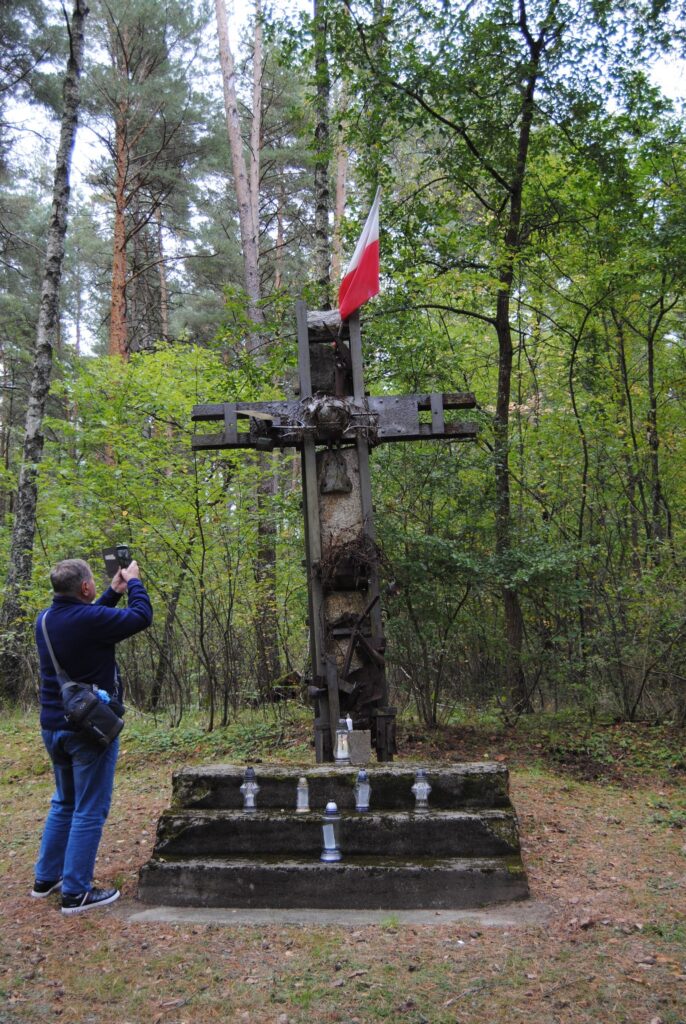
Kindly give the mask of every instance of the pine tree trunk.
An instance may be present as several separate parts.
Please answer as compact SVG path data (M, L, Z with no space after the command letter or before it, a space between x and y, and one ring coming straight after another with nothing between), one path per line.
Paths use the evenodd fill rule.
M163 220L161 206L156 206L155 215L157 226L157 247L160 300L160 314L161 334L163 341L168 341L170 336L169 323L169 294L164 253Z
M38 489L38 470L42 459L44 440L42 429L51 377L53 349L58 332L59 314L59 290L62 271L70 189L70 170L80 102L79 81L83 63L85 21L88 11L85 0L74 0L69 32L70 50L63 86L63 107L53 186L53 200L47 238L46 255L33 365L26 416L22 461L17 492L8 571L1 620L6 643L0 657L0 698L14 700L20 695L22 655L24 636L22 590L31 583Z
M284 195L283 186L281 185L278 190L277 203L277 228L275 252L275 265L274 286L277 291L282 287L283 269L284 225L283 211L284 205Z
M338 102L338 119L336 149L336 190L335 194L331 276L334 286L338 285L342 277L342 224L345 208L347 188L348 152L344 137L342 121L347 108L347 94L343 85Z
M115 166L115 196L111 293L110 329L109 336L109 355L127 356L128 340L126 298L127 261L126 240L126 196L125 192L127 168L127 157L125 133L125 116L122 110L116 121L115 134L116 157Z

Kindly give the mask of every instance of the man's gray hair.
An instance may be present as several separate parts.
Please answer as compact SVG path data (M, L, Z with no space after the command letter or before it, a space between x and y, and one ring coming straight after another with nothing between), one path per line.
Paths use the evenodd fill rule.
M88 563L81 559L66 559L56 564L49 575L53 589L56 594L69 595L76 595L80 594L81 583L91 578L92 572Z

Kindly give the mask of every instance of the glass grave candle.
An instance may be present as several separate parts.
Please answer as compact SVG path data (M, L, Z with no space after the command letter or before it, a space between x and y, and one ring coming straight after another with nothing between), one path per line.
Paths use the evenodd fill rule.
M339 720L339 726L336 731L334 754L334 760L337 765L349 765L351 762L350 757L349 734L345 719Z
M415 797L415 811L420 812L425 812L429 810L428 798L432 788L428 780L426 769L418 769L415 778L415 782L411 788L411 790Z
M299 778L296 791L296 813L304 813L309 812L309 790L307 778L303 776Z
M365 769L361 769L358 773L357 780L354 788L357 811L365 812L369 810L371 790L368 774Z
M320 857L321 862L336 862L342 859L340 844L340 827L341 817L335 802L329 801L326 806L322 821L323 847Z
M244 776L244 781L240 787L240 791L243 795L244 802L243 806L243 810L247 812L252 812L256 810L256 797L260 788L257 782L254 767L247 767Z

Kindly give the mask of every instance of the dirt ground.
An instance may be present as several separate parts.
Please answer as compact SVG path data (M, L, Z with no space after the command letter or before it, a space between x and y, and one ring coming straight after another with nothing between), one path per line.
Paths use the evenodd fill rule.
M533 898L550 910L545 923L520 927L475 927L473 923L404 925L391 913L381 923L362 927L133 923L122 910L135 907L137 871L152 849L156 819L169 802L171 773L178 760L122 755L112 814L104 835L97 870L98 882L120 884L124 895L118 906L67 919L59 915L59 899L31 900L32 865L52 784L32 725L25 719L0 735L0 865L3 877L2 932L0 936L0 1024L57 1020L74 1024L202 1024L227 1021L242 1024L299 1024L306 1021L364 1024L389 1020L410 1024L592 1023L686 1024L686 808L681 770L642 774L635 768L595 770L578 757L571 767L561 758L542 761L505 737L494 737L486 751L484 736L463 735L457 750L454 736L437 745L420 737L405 737L409 757L455 759L486 756L510 763L512 796L520 820L523 854Z

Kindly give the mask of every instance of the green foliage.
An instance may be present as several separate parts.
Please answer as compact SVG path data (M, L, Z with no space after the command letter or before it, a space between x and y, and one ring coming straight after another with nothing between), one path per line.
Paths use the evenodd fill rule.
M231 453L193 456L190 445L192 406L199 401L219 401L228 394L247 400L263 391L267 368L256 369L247 358L234 365L223 363L213 352L189 346L161 346L153 353L140 354L125 362L117 358L84 359L53 387L55 401L69 415L50 418L39 501L40 544L34 564L34 582L26 601L28 621L48 600L47 573L56 560L76 555L88 558L102 580L101 548L113 543L128 542L141 567L156 610L154 627L129 643L122 652L131 698L142 706L174 706L178 718L200 698L212 723L227 722L243 701L254 695L257 611L266 600L253 572L259 517L253 500L260 469L254 459ZM277 526L277 590L282 643L288 665L303 666L305 640L304 625L305 588L300 567L302 546L298 491L292 489L287 459L279 468L283 484L268 512Z

